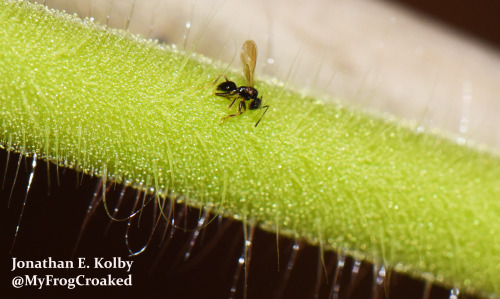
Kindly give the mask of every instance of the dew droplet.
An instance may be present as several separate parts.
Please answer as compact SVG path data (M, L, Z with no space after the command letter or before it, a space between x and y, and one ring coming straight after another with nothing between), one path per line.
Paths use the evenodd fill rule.
M243 221L244 244L242 252L238 260L238 265L235 272L231 289L230 290L230 298L234 298L237 288L236 288L242 268L244 269L244 289L243 298L246 299L247 295L248 281L249 269L251 257L251 251L253 243L253 239L255 230L255 225L252 225L248 234L248 227L246 221Z
M332 288L330 297L333 299L337 299L339 297L340 285L340 278L342 274L344 268L346 257L344 253L340 251L337 255L337 267L336 267L333 279L333 286Z
M350 298L351 297L351 293L357 281L357 277L359 273L362 261L357 259L355 259L353 264L352 266L350 280L348 287L346 291L347 295L346 298Z
M384 289L383 287L386 276L386 270L383 264L380 267L376 264L374 264L373 267L374 276L372 288L372 294L371 299L383 298L382 293Z
M114 208L112 217L109 221L105 231L106 234L109 230L111 226L111 224L115 222L113 219L116 219L119 208L121 206L126 190L126 185L124 184L120 193L118 201Z
M205 224L205 222L207 218L207 210L204 209L202 214L197 224L198 225L197 229L193 232L189 245L189 246L185 253L184 258L185 261L188 260L190 256L195 244L198 237L201 229Z
M459 295L459 289L456 287L455 287L450 290L450 294L449 299L458 299Z

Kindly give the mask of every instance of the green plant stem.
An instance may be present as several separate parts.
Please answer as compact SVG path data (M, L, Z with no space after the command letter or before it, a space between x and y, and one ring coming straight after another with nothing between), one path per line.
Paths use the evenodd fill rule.
M482 294L500 294L500 227L498 219L500 212L500 160L497 156L458 144L436 134L417 133L416 128L402 122L377 117L337 104L329 104L286 88L272 80L265 82L257 79L256 87L270 108L258 127L253 127L263 111L248 112L219 124L221 118L236 111L227 109L230 101L213 95L214 87L209 85L222 71L207 59L134 37L124 32L109 30L67 15L24 2L5 1L0 4L0 144L8 149L37 155L53 162L124 183L155 188L158 195L181 194L190 205L215 207L220 213L298 238L304 238L325 248L340 250L396 270ZM243 77L232 73L227 76L241 86Z

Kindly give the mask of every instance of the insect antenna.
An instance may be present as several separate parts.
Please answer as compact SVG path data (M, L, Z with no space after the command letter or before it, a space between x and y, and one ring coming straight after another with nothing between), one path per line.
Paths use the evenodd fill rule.
M269 109L269 105L265 105L263 106L259 109L264 109L264 108L266 109L263 114L262 114L260 118L255 125L256 128L257 126L262 119L264 115L267 111Z

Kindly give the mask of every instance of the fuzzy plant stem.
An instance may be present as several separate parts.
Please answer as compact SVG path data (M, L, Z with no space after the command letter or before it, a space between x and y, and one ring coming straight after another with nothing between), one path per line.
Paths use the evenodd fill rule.
M208 59L118 31L107 29L86 21L30 3L9 0L0 2L0 143L3 148L20 152L115 181L154 188L160 197L178 193L191 205L212 207L224 215L259 225L263 228L296 238L303 238L327 250L334 249L416 276L484 295L500 293L500 159L493 154L459 144L438 134L419 130L413 125L393 119L379 117L336 103L326 103L317 98L285 88L275 80L263 80L257 76L256 87L270 108L258 126L254 126L264 110L250 111L219 124L221 118L236 111L237 103L228 111L229 100L214 95L214 87L210 85L223 69ZM242 75L226 71L227 76L241 86L244 82Z

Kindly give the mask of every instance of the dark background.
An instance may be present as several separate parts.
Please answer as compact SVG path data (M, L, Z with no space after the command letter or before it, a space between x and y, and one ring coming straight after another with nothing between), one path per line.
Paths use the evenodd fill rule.
M32 158L22 159L16 179L19 155L11 153L8 166L4 189L0 191L0 197L4 206L1 210L2 241L0 246L2 261L1 273L3 298L38 297L63 297L86 298L97 295L112 298L133 298L146 295L150 298L230 298L231 288L237 287L233 298L243 298L244 273L242 268L238 269L238 259L242 256L243 242L243 225L239 222L207 215L213 221L202 229L192 249L190 259L184 260L185 254L188 250L201 212L178 203L172 213L177 228L172 232L172 226L161 220L144 253L130 258L126 245L127 221L113 223L106 213L99 195L95 198L99 204L90 209L90 217L86 218L89 205L100 185L100 179L87 176L82 177L74 171L60 168L58 175L54 164L50 168L50 176L47 175L47 164L39 159L36 167L16 242L11 250L31 171ZM247 298L330 298L338 260L337 253L327 252L324 256L324 268L320 259L318 247L297 243L287 238L279 236L279 262L277 252L276 235L255 228L250 257ZM37 275L41 277L47 274L67 278L83 275L99 278L110 275L126 278L129 273L120 269L19 269L12 272L12 257L22 260L42 260L50 257L57 261L71 260L76 262L76 257L85 257L89 265L96 256L108 259L115 257L135 261L132 267L133 287L77 287L72 290L62 287L45 286L40 290L32 286L15 289L10 285L13 278L19 275ZM339 298L425 298L425 282L394 273L389 273L384 284L374 292L374 272L380 268L364 262L359 265L359 271L354 270L354 259L346 258L342 273L338 275L340 289ZM154 205L149 204L144 208L139 227L137 217L132 221L128 241L133 251L138 251L146 244L151 233ZM127 188L117 218L123 218L132 211L137 195L135 190ZM107 206L112 212L120 197L122 186L108 184L109 189L106 196ZM427 290L428 298L448 298L450 290L429 284ZM0 150L0 170L5 169L7 154L6 150ZM294 244L300 245L295 258L291 259ZM12 199L7 209L7 203L15 179ZM83 223L85 227L78 243ZM294 267L286 271L291 262ZM169 208L165 208L165 214L169 214ZM59 176L60 185L56 184ZM3 182L3 171L0 178Z
M440 0L436 1L428 0L385 0L388 2L394 3L437 21L464 34L474 38L499 50L500 50L500 1L494 0L483 0L471 1L461 0L457 1L449 0Z

